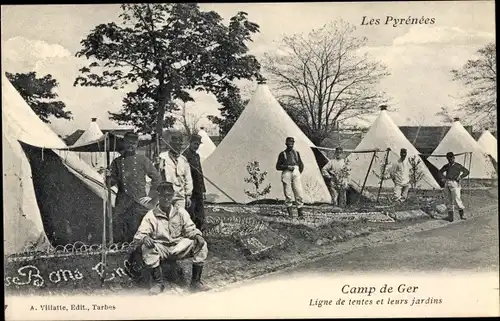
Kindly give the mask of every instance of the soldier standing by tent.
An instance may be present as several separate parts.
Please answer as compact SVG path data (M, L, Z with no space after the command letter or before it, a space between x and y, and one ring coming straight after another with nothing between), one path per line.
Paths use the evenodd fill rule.
M192 257L192 277L190 287L192 291L205 291L210 289L201 283L201 277L205 260L206 260L208 252L207 244L202 235L201 231L197 229L186 210L181 207L171 206L176 193L173 184L169 182L162 182L157 188L159 195L159 204L145 215L134 237L132 247L137 249L141 247L141 253L143 261L148 268L150 268L153 280L155 283L150 290L150 294L158 294L164 291L166 285L161 265L161 260L177 260Z
M118 185L118 191L115 202L113 232L115 242L130 242L134 235L143 217L149 209L153 207L157 199L156 187L159 183L161 179L160 173L156 169L151 161L143 155L136 153L138 142L138 135L134 133L130 132L125 134L123 141L123 150L119 152L121 155L113 160L109 169L106 170L106 182L108 186ZM151 179L151 186L148 197L146 196L146 175Z
M279 154L276 166L277 171L282 171L281 181L282 180L286 206L288 213L292 218L293 214L292 209L293 203L293 198L295 197L299 219L303 219L303 190L301 180L301 174L304 169L304 165L298 151L294 150L294 137L287 137L285 143L287 148Z
M191 198L191 206L187 208L190 215L197 228L203 231L204 229L205 217L204 208L205 186L200 156L197 152L202 142L202 136L195 134L191 136L189 148L183 154L189 162L191 169L191 175L193 183L193 188Z
M181 154L184 142L182 134L178 133L174 133L171 137L169 143L170 150L162 153L158 156L160 162L159 167L162 177L165 181L170 182L174 185L175 194L173 200L173 205L184 208L189 208L191 205L191 196L193 188L193 184L190 166L188 160L183 156Z
M405 201L408 195L410 184L410 165L407 159L407 151L404 147L400 151L400 157L397 162L392 165L389 171L390 178L393 180L394 186L394 198L397 202L401 202Z
M444 190L445 198L447 203L448 211L448 220L453 223L454 217L454 204L459 208L459 214L461 219L464 220L466 219L464 215L464 206L461 199L461 188L460 181L464 178L469 175L469 171L465 167L460 164L455 162L455 157L453 152L448 152L446 156L448 163L443 166L438 172L442 175L445 173L443 180L445 184Z
M330 160L322 169L322 175L327 179L328 183L328 188L330 192L332 199L332 205L335 206L346 207L347 190L349 179L349 174L343 154L343 148L338 146L335 150L335 154L334 159Z

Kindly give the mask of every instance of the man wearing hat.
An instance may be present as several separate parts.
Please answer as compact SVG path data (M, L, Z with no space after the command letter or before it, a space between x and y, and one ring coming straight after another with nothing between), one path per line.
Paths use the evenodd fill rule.
M394 200L397 202L404 202L407 198L410 185L410 169L411 167L407 159L407 151L404 147L400 151L400 157L397 162L393 164L389 170L389 174L394 184Z
M105 171L107 185L111 187L117 185L118 189L113 216L113 234L114 242L118 243L131 241L143 217L149 209L153 207L157 199L156 187L161 179L160 173L156 169L153 164L146 156L136 153L138 142L138 135L134 133L130 132L125 134L123 141L123 146L119 152L120 156L114 159L110 165L110 168ZM149 195L146 195L146 175L151 179L151 187L149 191Z
M461 183L460 185L461 180L469 175L469 171L465 167L460 164L455 162L455 156L453 152L448 152L446 156L448 163L443 166L439 171L440 175L441 175L445 185L444 188L444 193L447 204L448 212L448 221L453 222L454 220L454 206L457 205L459 213L461 219L464 220L466 219L464 215L464 206L461 199Z
M298 151L294 150L294 137L287 137L285 141L286 149L279 154L275 170L282 171L281 179L283 184L283 188L285 197L285 202L289 216L293 216L292 206L294 197L297 207L298 215L299 219L303 219L303 192L301 180L301 174L305 168Z
M175 192L172 205L184 208L189 208L191 205L191 196L193 188L193 183L191 175L191 171L189 163L185 157L181 155L183 149L184 141L182 133L172 133L168 145L169 150L165 152L160 153L159 158L160 163L159 166L160 172L164 180L173 184Z
M345 207L347 202L347 189L349 181L349 171L347 167L345 159L343 157L343 148L338 146L335 151L334 159L329 160L329 161L322 169L322 175L327 179L328 183L328 188L330 192L332 199L332 205L335 206Z
M201 277L205 260L208 254L208 248L200 230L198 230L185 209L171 205L176 192L174 186L171 182L163 182L158 185L159 202L157 206L148 212L144 217L134 237L132 248L140 248L144 264L151 270L152 277L155 283L150 290L150 294L158 294L164 291L166 284L161 266L161 262L165 260L178 260L188 258L192 258L192 277L190 287L192 291L205 291L209 288L201 283Z
M193 188L191 198L191 206L187 208L188 212L190 213L191 217L197 228L203 231L205 222L204 203L204 198L206 190L205 188L203 172L201 164L200 156L197 152L200 146L202 138L199 134L195 134L191 136L189 148L183 154L189 162L191 170L191 175L193 183Z

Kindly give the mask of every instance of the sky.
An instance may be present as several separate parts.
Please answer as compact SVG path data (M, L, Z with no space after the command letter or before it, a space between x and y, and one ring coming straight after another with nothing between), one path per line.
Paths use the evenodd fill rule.
M469 59L473 59L477 50L495 39L494 1L422 1L416 2L269 3L204 3L199 6L204 10L216 10L228 24L230 17L241 11L247 12L249 19L260 26L260 32L249 45L250 52L258 58L277 49L279 40L285 35L307 33L332 21L343 19L356 27L356 35L367 37L368 43L361 51L366 52L372 58L385 64L390 74L379 83L378 89L387 93L390 99L388 107L398 111L390 113L397 125L439 125L443 119L435 115L441 107L456 108L466 91L462 84L452 81L450 70L461 67ZM78 74L78 69L87 64L84 59L76 58L75 54L80 48L80 42L96 25L116 20L120 11L119 5L13 5L1 7L2 70L10 73L35 71L40 75L50 74L59 81L58 94L73 114L73 121L51 119L51 126L58 134L67 135L78 129L86 129L92 117L97 117L99 126L104 129L117 128L117 124L108 119L108 111L116 112L120 110L122 99L126 92L103 88L74 87L73 83ZM199 125L210 125L206 115L218 115L218 104L214 96L197 92L192 95L196 102L187 104L188 113L202 117ZM433 25L384 25L388 15L398 19L414 18L435 18ZM382 20L380 25L361 25L364 17ZM358 124L369 126L376 115ZM254 88L246 87L243 92L249 96Z

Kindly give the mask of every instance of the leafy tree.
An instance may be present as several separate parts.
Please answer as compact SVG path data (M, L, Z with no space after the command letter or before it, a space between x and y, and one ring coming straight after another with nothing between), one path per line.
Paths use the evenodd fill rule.
M479 123L490 126L495 127L496 123L496 115L497 111L496 96L497 91L496 82L496 43L490 43L477 51L478 59L468 60L461 69L452 71L454 81L461 81L469 90L461 107L465 113L476 118Z
M229 26L223 25L221 16L214 11L202 12L196 3L171 3L167 4L122 4L121 24L111 22L98 25L81 41L82 49L76 53L76 57L85 57L91 61L89 65L80 69L81 74L75 81L75 85L106 87L121 89L132 83L137 84L137 90L128 93L123 102L122 110L118 113L112 113L110 118L124 124L136 125L142 133L161 134L164 124L171 126L174 121L169 114L177 108L171 103L177 99L185 102L194 101L187 90L197 90L211 92L220 100L235 88L233 80L259 78L260 65L254 55L249 55L247 45L253 35L259 31L259 26L248 20L246 12L239 12L230 19Z
M40 78L37 78L36 72L22 73L16 73L14 74L6 72L6 76L27 103L43 122L50 123L49 118L51 116L71 120L73 114L69 111L65 111L66 106L64 102L57 100L58 94L53 90L58 87L58 83L56 79L52 78L52 75L48 74Z
M253 187L253 191L245 190L244 192L250 197L256 200L258 200L262 198L266 195L270 193L271 189L271 184L264 185L265 183L265 179L267 175L267 171L261 172L260 165L258 161L253 161L248 163L246 168L249 175L249 177L243 179L245 182L251 184Z
M281 94L280 99L287 111L316 146L333 131L337 128L339 123L348 119L359 117L375 111L380 104L386 101L385 94L378 91L376 87L380 79L388 75L385 66L378 62L370 59L367 54L361 54L359 50L366 44L367 39L354 36L355 27L342 21L328 24L317 30L313 30L307 35L299 34L283 37L280 50L272 54L266 54L264 62L266 69L271 75L270 80L276 83L277 89Z

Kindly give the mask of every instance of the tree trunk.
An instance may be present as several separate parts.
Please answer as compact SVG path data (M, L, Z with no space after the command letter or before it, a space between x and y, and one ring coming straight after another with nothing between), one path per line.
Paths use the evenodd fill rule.
M155 156L158 157L160 153L161 140L163 136L163 131L164 121L167 103L169 102L171 94L171 89L169 84L165 84L164 77L163 73L159 75L158 105L157 116L155 132L156 136L155 149Z

